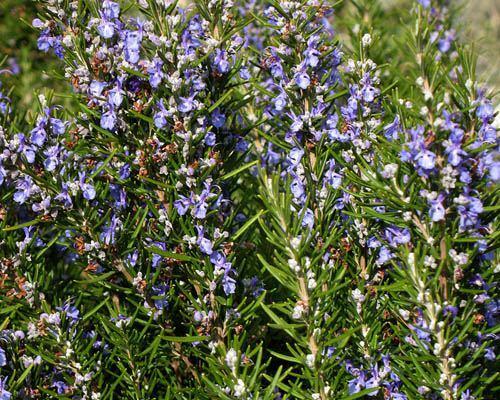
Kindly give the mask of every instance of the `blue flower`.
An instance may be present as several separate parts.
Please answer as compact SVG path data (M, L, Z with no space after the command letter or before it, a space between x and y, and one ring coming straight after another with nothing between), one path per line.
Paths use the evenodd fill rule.
M214 64L219 73L224 74L225 74L229 71L230 67L230 63L227 59L227 54L225 50L223 50L217 49L215 53Z
M310 231L312 229L314 225L314 214L312 210L308 208L307 208L304 213L302 220L302 227L308 227Z
M6 385L7 378L6 376L2 382L2 379L0 377L0 400L10 400L12 395L11 394L8 390L7 392Z
M170 115L165 107L163 99L160 99L158 103L157 102L158 111L154 113L153 118L155 126L159 129L160 129L164 128L167 124L167 117Z
M321 53L315 48L318 44L319 38L317 35L312 35L308 40L307 44L308 46L304 54L305 59L304 60L305 64L309 65L310 67L315 68L319 63L319 57Z
M40 147L45 143L47 137L47 133L45 129L45 124L40 124L34 128L31 132L31 136L30 138L32 143L33 143Z
M433 169L435 167L436 155L432 152L428 150L422 150L416 155L415 159L417 162L418 166L419 166L424 170L429 171Z
M293 194L294 198L300 201L304 199L305 199L305 187L303 183L297 174L293 173L291 175L292 179L291 186L290 184L291 193Z
M295 74L294 79L296 83L300 88L304 90L308 88L311 82L309 75L305 72L299 71Z
M92 200L95 198L96 194L96 192L94 186L88 183L85 183L82 185L83 197L88 200Z
M431 206L429 210L429 216L431 217L432 221L437 222L445 219L445 209L442 203L445 198L443 194L439 194L436 199L428 201Z
M383 247L380 247L378 258L377 257L376 264L379 265L383 265L393 258L394 256L392 252L385 246L381 246Z
M215 133L210 131L205 134L204 141L207 146L214 146L216 142L216 137Z
M32 194L36 193L39 189L33 182L32 178L30 176L26 176L17 180L16 185L16 191L13 197L14 201L22 205Z
M140 53L140 47L142 39L142 31L126 31L125 36L125 57L126 61L131 62L129 63L135 64L139 61Z
M182 195L179 195L180 199L176 200L175 199L174 206L180 216L182 216L186 214L190 206L194 204L192 198L188 198Z
M0 347L0 367L5 366L7 364L7 360L5 351Z
M81 319L79 310L68 301L61 307L59 307L55 308L59 311L64 312L71 325L72 325Z
M110 131L114 129L117 121L116 113L115 113L113 108L109 107L108 111L102 114L100 121L100 124L101 128L105 129L110 130Z
M115 19L119 18L120 10L120 6L118 3L108 0L104 0L103 4L102 5L103 15L108 19Z
M205 254L210 255L213 253L213 243L208 239L204 237L204 229L202 226L198 225L197 224L196 229L198 234L197 243L200 248L200 251Z
M113 37L114 33L115 24L112 22L108 20L104 19L103 18L98 26L98 31L101 36L106 39Z
M479 214L483 212L483 207L482 203L479 199L472 197L464 196L465 204L460 204L457 208L459 216L459 231L462 232L466 231L469 228L474 228L479 221Z
M72 208L73 205L71 197L68 192L68 183L63 183L61 193L55 196L55 200L61 201L63 204L65 208Z
M122 223L120 219L115 215L113 215L110 222L107 226L105 226L101 234L100 235L100 239L107 245L113 245L115 242L116 238L116 234L121 227L122 227Z
M391 226L385 230L384 235L386 239L390 246L395 247L405 244L411 241L411 237L410 232L408 228L400 228L395 226Z
M392 123L389 124L384 127L384 133L385 137L389 140L397 140L399 135L399 133L401 130L400 120L398 115L396 115Z
M153 88L157 88L161 82L163 78L164 75L162 69L163 65L163 61L160 58L156 57L151 61L151 63L148 69L147 68L147 72L149 75L149 81L151 85Z
M191 112L194 108L194 101L193 101L196 94L191 95L193 96L187 97L178 97L181 101L179 105L178 106L178 110L183 113L187 113Z
M219 109L217 107L212 113L211 117L214 127L219 128L223 127L226 121L226 117L225 114L221 113Z
M291 170L295 170L300 163L301 160L304 154L304 150L296 147L295 148L291 149L287 158L288 163L289 161L289 165L288 169Z

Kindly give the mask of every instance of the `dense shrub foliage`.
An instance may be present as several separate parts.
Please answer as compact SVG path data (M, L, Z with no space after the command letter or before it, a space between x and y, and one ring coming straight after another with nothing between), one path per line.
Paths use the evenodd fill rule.
M0 399L398 399L493 399L498 396L497 345L499 308L496 279L499 272L497 220L500 168L494 107L488 91L476 82L474 53L456 40L453 3L439 0L420 0L399 5L375 0L344 1L204 0L179 2L167 0L53 0L26 2L7 1L32 27L10 25L2 35L17 35L0 48L4 52L0 112Z

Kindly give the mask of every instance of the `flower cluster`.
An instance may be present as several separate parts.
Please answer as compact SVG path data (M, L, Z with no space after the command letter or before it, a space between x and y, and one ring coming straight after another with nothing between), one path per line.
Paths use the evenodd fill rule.
M143 399L170 398L277 399L292 398L321 400L343 398L476 400L494 398L498 312L497 285L498 264L497 205L500 162L495 109L489 92L477 83L471 53L457 39L453 8L447 1L419 0L397 12L408 29L401 40L401 22L391 28L392 6L373 7L373 0L341 5L319 0L265 1L200 0L195 1L139 0L45 1L31 23L40 35L36 44L41 53L54 54L65 93L40 92L27 110L8 88L24 75L11 62L0 80L0 316L0 398Z

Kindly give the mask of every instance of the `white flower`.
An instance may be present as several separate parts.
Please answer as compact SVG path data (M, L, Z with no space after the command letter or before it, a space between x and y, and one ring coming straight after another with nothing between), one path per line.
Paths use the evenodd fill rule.
M400 309L399 312L403 319L406 321L408 320L410 316L410 312L406 310L402 309Z
M226 354L225 359L226 365L234 371L239 362L237 351L231 347Z
M367 47L371 44L372 40L371 34L367 33L363 35L362 39L362 43L363 47Z
M300 267L298 263L295 259L289 259L288 262L288 264L293 271L297 273L300 271Z
M292 318L297 319L303 318L302 317L303 315L306 310L303 304L298 304L293 308Z
M388 164L384 166L384 169L382 173L381 174L384 178L389 179L393 178L395 175L398 169L398 165L396 164Z
M424 261L424 265L433 269L437 268L437 264L434 257L432 256L425 256Z
M466 253L460 252L462 253L457 253L457 251L453 249L449 249L449 254L453 261L459 266L467 264L468 260L468 256Z
M363 295L359 289L354 289L356 290L353 290L351 295L353 299L356 303L361 303L365 300L365 296Z
M237 383L234 387L234 396L239 398L240 397L245 393L246 389L244 382L240 379L238 379Z
M312 354L308 354L306 357L306 364L309 368L313 369L314 367L315 360L315 356Z

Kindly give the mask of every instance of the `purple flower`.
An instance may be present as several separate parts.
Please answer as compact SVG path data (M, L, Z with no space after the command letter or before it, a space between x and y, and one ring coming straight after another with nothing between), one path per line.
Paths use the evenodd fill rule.
M109 107L108 111L103 114L102 115L100 121L100 126L104 129L110 130L110 131L114 129L117 121L116 113L114 111L112 107Z
M122 223L120 219L115 215L113 215L109 224L104 228L102 233L100 235L100 239L107 245L111 245L115 243L116 238L116 234L122 227Z
M383 265L393 258L394 256L390 250L385 246L381 246L379 252L378 259L376 260L376 264L379 265Z
M61 381L55 381L52 385L56 390L58 394L65 394L69 388L69 387L65 382Z
M142 39L142 31L127 31L125 34L125 57L126 61L131 62L129 63L135 64L139 61L140 53L140 47Z
M453 318L455 318L457 316L458 312L458 308L454 306L450 305L448 305L443 308L443 316L445 316L449 315Z
M157 88L161 82L163 78L164 75L162 69L163 65L163 61L157 57L155 57L151 62L151 63L147 71L149 75L149 81L151 85L153 88Z
M98 31L100 35L101 36L106 39L113 37L114 33L115 24L112 22L108 20L104 19L103 18L98 26Z
M291 149L287 158L287 160L289 163L289 170L295 170L300 163L301 160L304 154L304 150L296 147L292 149Z
M33 203L32 208L33 211L37 213L40 212L48 213L51 203L51 198L50 196L46 196L41 202L37 203Z
M61 135L65 133L66 129L66 123L57 118L50 118L50 124L52 132L57 135Z
M459 231L462 232L466 231L467 229L476 227L479 221L479 214L483 212L483 207L482 203L479 199L472 197L466 196L462 196L465 200L465 205L461 201L457 209L459 216Z
M294 75L294 79L297 85L298 86L302 89L304 89L304 90L308 88L311 82L309 75L305 72L299 71Z
M485 349L485 354L484 356L486 360L490 361L494 361L496 360L496 356L494 352L494 349L490 347L489 347Z
M168 304L166 297L169 287L168 285L164 283L160 283L160 284L152 286L152 292L153 292L155 308L159 310L163 310L163 309L167 308Z
M306 227L306 226L311 230L312 230L314 223L314 214L312 210L308 208L307 208L303 216L302 223L302 227Z
M466 391L462 392L460 399L461 400L475 400L475 397L470 394L470 390L468 388Z
M104 0L102 7L103 15L108 19L115 19L119 18L120 10L120 6L118 3L108 0Z
M211 117L212 123L215 126L213 127L219 128L223 127L226 121L226 117L225 114L221 113L219 109L217 107L212 113Z
M255 276L251 278L242 280L245 287L245 291L249 292L253 295L252 296L256 298L261 295L264 291L263 283L258 279L259 278Z
M393 122L389 124L384 127L384 134L387 139L391 141L392 140L397 140L399 135L399 133L401 130L400 120L398 115L396 115Z
M204 141L207 146L214 146L216 142L216 137L215 133L210 131L205 134Z
M6 376L2 382L2 379L0 377L0 400L10 400L12 395L11 394L8 390L7 392L6 385L7 378Z
M210 259L215 268L214 272L216 276L223 272L222 284L226 296L235 292L236 285L236 281L231 277L230 278L230 273L234 273L231 262L227 262L225 255L223 253L216 251L211 254Z
M334 170L336 166L334 158L328 162L329 166L328 170L325 172L324 183L325 184L330 185L332 188L337 189L341 186L343 176L335 172Z
M236 285L236 281L227 274L224 274L222 281L223 289L226 295L232 294L235 293Z
M297 174L293 173L291 174L292 180L290 187L292 193L295 199L297 199L301 201L305 199L305 187L303 183Z
M300 116L296 116L293 112L291 112L287 115L292 119L292 123L290 127L291 132L296 132L300 131L303 127L303 121L301 117Z
M393 226L386 229L384 235L386 239L390 246L395 247L405 244L409 242L411 238L410 232L408 228L400 228Z
M7 364L7 360L5 351L0 347L0 367L5 366Z
M60 150L59 145L53 145L55 146L51 146L44 151L44 155L48 156L47 157L44 161L44 166L46 170L50 172L51 171L55 170L60 161L59 158L59 154Z
M89 87L89 93L91 97L97 98L102 97L102 93L105 88L106 88L107 84L106 82L102 82L93 80L90 84Z
M110 190L110 194L114 201L114 207L115 207L119 209L125 208L127 204L127 196L126 192L123 187L118 186L120 185L114 184L110 184L109 187Z
M437 222L445 219L445 209L443 205L443 201L446 197L442 194L439 194L436 199L432 200L429 200L430 207L429 212L429 216L431 217L432 221Z
M438 41L438 47L440 51L440 52L445 53L449 51L453 42L455 38L455 32L453 31L446 31L444 37Z
M210 255L213 253L213 243L208 239L204 237L204 229L202 226L198 225L197 224L196 229L198 234L197 243L200 248L200 251L205 254Z
M187 113L191 112L194 108L195 107L194 98L196 94L191 95L193 96L187 97L178 97L181 101L179 105L178 106L178 110L183 113Z
M415 159L417 162L418 166L427 171L428 171L432 170L435 166L436 156L433 152L426 150L422 150L416 155Z
M92 200L95 198L96 194L96 192L94 186L88 183L84 183L81 187L83 192L83 197L88 200Z
M194 205L192 198L188 198L182 195L179 195L180 199L179 199L174 202L174 206L176 209L179 215L182 216L186 214L190 206Z
M26 137L21 133L17 135L18 146L17 151L17 152L21 152L26 158L27 162L31 164L35 161L36 149L35 147L27 143Z
M319 39L318 35L314 35L309 38L307 42L308 46L304 54L305 59L304 60L305 64L309 65L310 67L315 68L319 63L319 57L321 54L315 47L317 46Z
M153 117L155 126L159 129L160 129L164 128L167 124L167 117L170 115L165 107L163 99L159 99L161 100L157 103L158 110L154 115Z
M17 190L14 194L13 198L16 203L22 204L33 194L37 193L39 190L38 186L34 184L32 178L29 176L25 176L25 177L18 179L16 183L16 190Z
M225 50L223 50L217 49L215 53L214 64L219 73L224 74L225 74L229 71L230 67L230 63L227 59L227 54Z
M72 325L81 319L79 310L74 306L72 306L70 302L66 302L62 307L58 307L56 308L57 310L65 313L67 319L69 320L71 325Z
M492 102L487 101L480 104L476 110L476 116L482 120L486 122L490 121L494 116L494 109L491 103Z
M47 137L47 133L45 129L45 124L38 124L31 132L31 142L35 144L40 147L45 143Z
M61 201L63 204L65 208L72 208L73 205L71 197L68 193L68 183L63 183L61 193L55 196L55 200Z
M287 99L288 97L285 92L281 92L279 95L272 100L274 107L276 111L282 111L287 105Z
M349 394L352 395L361 391L365 386L365 374L363 371L359 371L359 375L353 379L348 382L348 386Z
M123 101L122 79L118 77L117 83L108 93L108 103L113 106L116 107L120 107Z
M245 80L249 80L251 77L251 75L247 67L242 67L240 70L239 74L241 79Z

